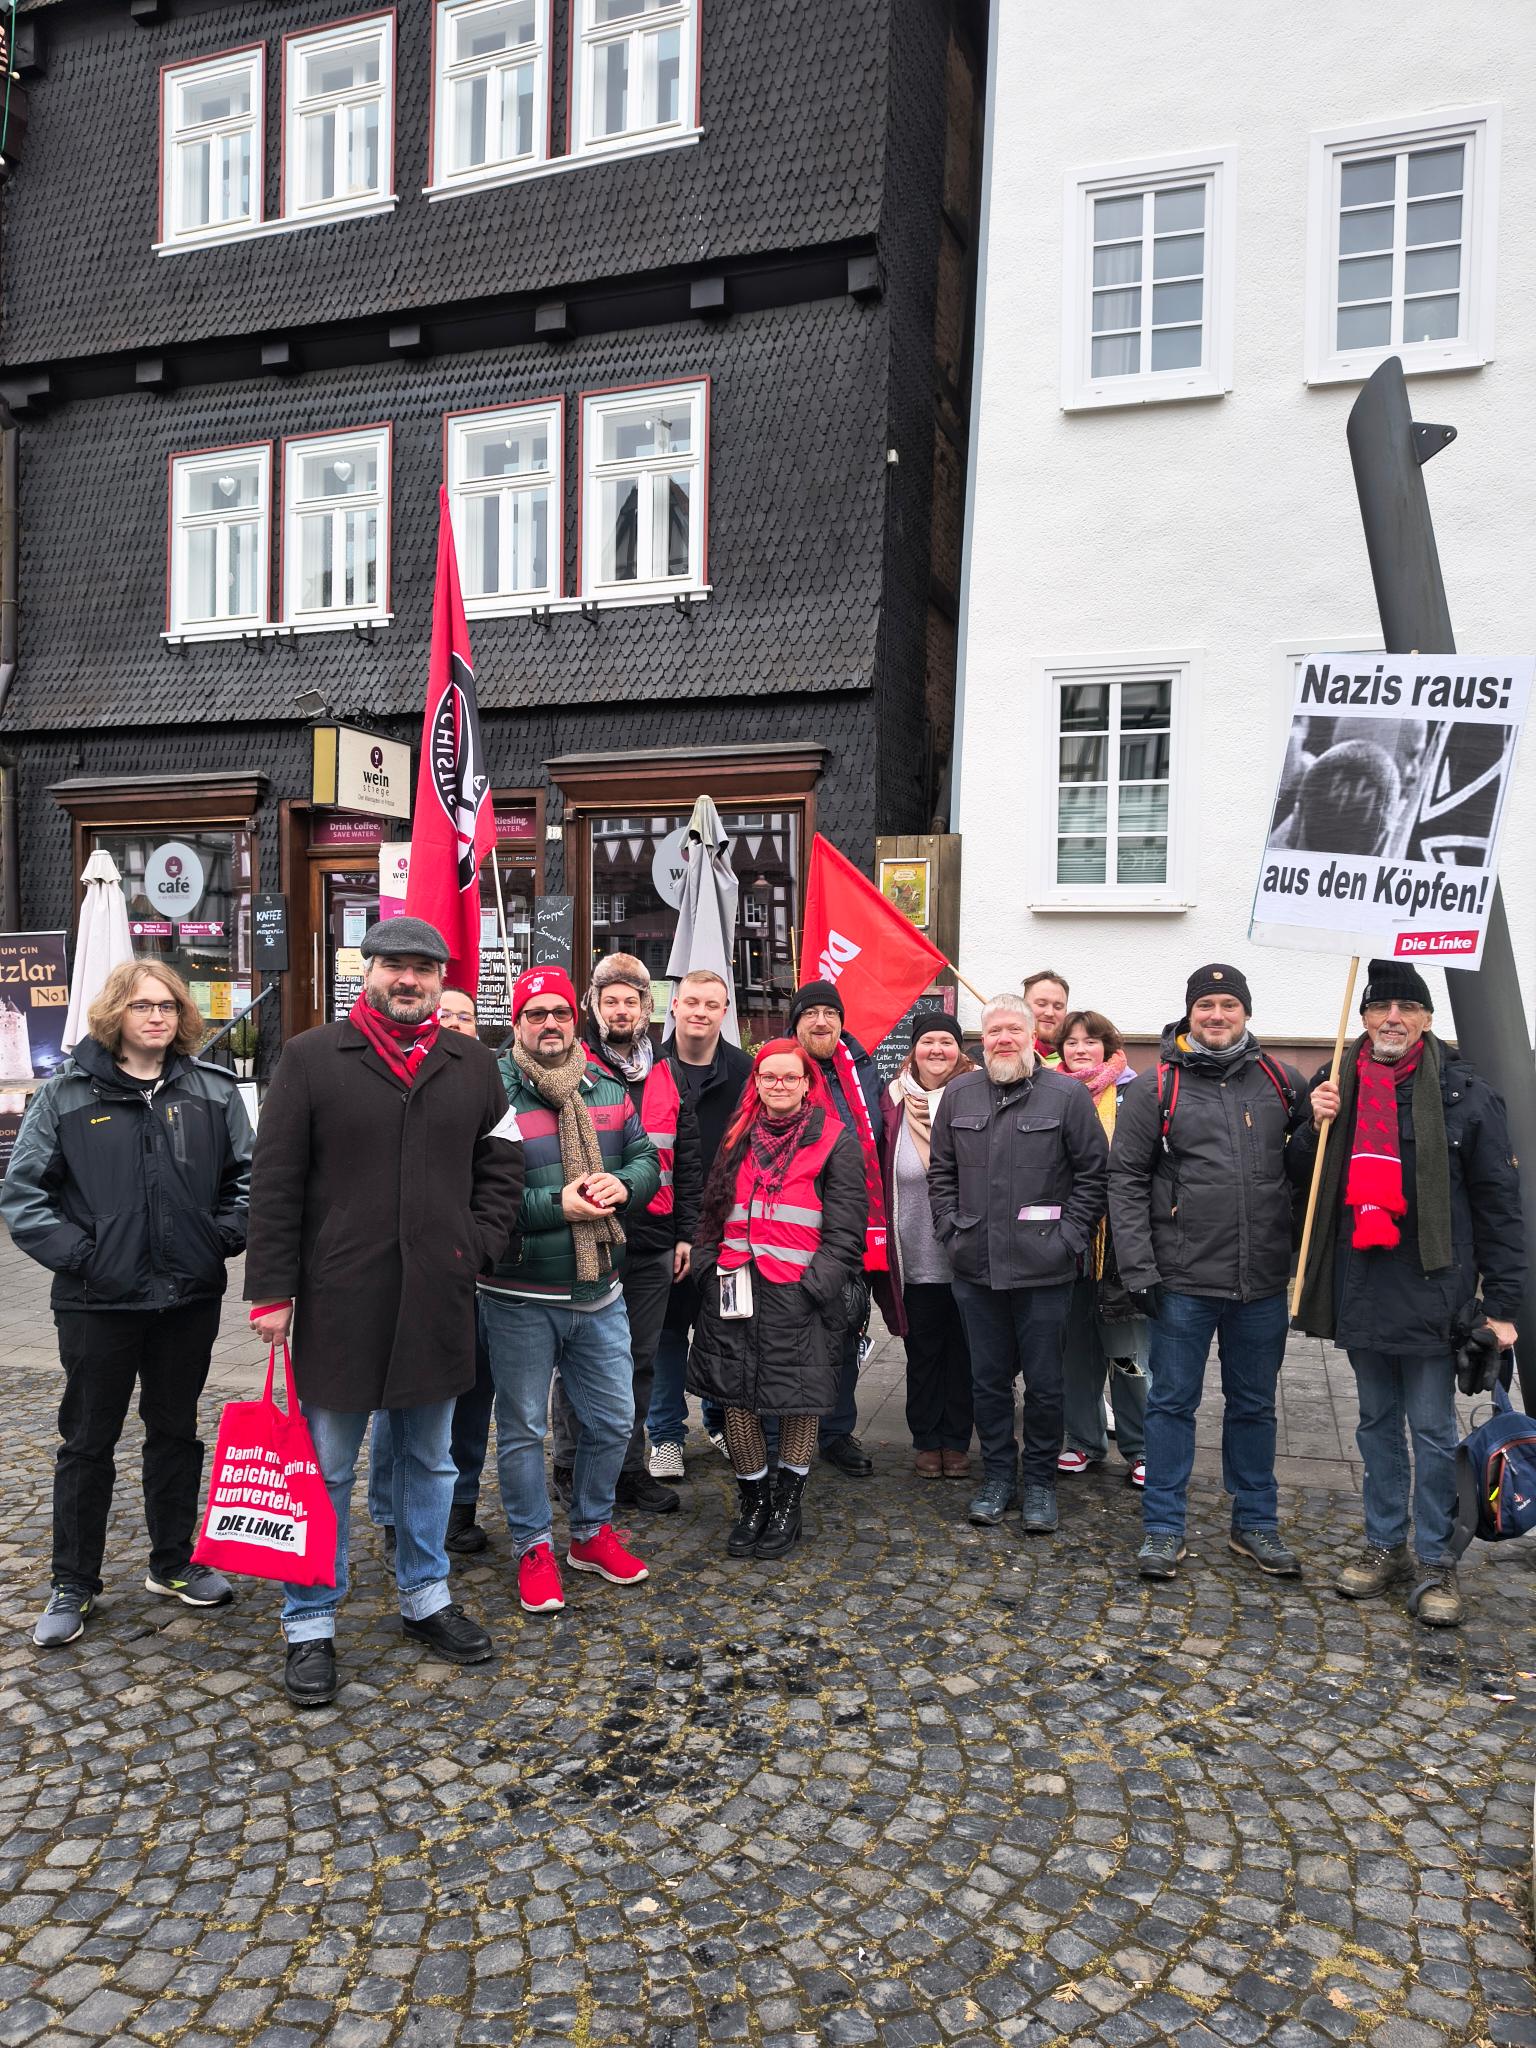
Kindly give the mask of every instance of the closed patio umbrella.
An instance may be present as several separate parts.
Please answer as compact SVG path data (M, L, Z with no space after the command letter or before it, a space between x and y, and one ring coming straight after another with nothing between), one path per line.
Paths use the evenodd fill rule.
M671 979L706 968L722 976L730 996L722 1034L733 1044L741 1044L735 1004L733 962L739 884L729 861L729 841L713 799L701 794L690 817L685 844L686 871L676 930L666 972ZM672 1035L674 1024L670 1014L664 1028L664 1040Z
M62 1044L65 1053L88 1034L87 1014L113 968L134 958L127 906L120 884L121 876L110 855L100 848L91 855L82 874L85 890L78 924L68 1012Z

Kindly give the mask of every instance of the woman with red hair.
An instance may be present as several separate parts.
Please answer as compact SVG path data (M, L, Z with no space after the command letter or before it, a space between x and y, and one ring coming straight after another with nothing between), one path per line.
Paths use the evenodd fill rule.
M835 1403L848 1306L844 1292L861 1284L868 1199L862 1153L837 1116L815 1063L795 1039L784 1038L762 1046L707 1184L692 1254L700 1298L688 1368L689 1389L726 1407L726 1439L739 1490L739 1514L725 1545L729 1556L780 1557L800 1538L802 1495L816 1446L818 1418ZM763 1417L778 1419L778 1478L770 1485Z

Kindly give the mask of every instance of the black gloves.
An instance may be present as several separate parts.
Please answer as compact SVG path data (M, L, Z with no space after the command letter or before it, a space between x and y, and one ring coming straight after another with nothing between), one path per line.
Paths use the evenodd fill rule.
M1148 1319L1155 1321L1160 1319L1163 1310L1165 1290L1160 1282L1143 1289L1131 1290L1131 1299Z

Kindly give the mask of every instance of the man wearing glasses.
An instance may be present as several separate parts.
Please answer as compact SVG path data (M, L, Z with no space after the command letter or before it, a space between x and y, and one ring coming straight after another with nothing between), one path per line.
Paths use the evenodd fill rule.
M543 1456L552 1378L557 1366L579 1426L573 1461L567 1564L625 1587L648 1577L646 1565L620 1542L612 1526L615 1492L635 1420L630 1334L621 1285L626 1247L625 1213L642 1211L661 1185L658 1159L623 1082L591 1064L576 1034L576 995L569 977L560 969L537 968L520 975L512 992L513 1044L499 1065L523 1144L526 1180L512 1248L480 1285L482 1318L495 1383L499 1481L519 1567L519 1601L529 1613L555 1612L564 1605Z
M1335 1583L1344 1598L1369 1599L1407 1582L1410 1609L1425 1627L1455 1627L1464 1615L1452 1543L1457 1510L1454 1321L1482 1320L1501 1349L1513 1347L1525 1269L1518 1177L1500 1097L1434 1035L1431 992L1415 968L1398 960L1372 960L1361 1006L1363 1033L1346 1052L1335 1084L1324 1069L1313 1082L1311 1126L1294 1139L1288 1169L1303 1186L1311 1177L1318 1131L1326 1120L1338 1125L1326 1153L1298 1315L1302 1328L1346 1348L1357 1384L1366 1548ZM1410 1474L1406 1441L1413 1445L1413 1548L1409 1548Z

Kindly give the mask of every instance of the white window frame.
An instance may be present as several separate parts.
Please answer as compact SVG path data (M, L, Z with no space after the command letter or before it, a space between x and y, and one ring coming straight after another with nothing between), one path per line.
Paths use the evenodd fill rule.
M677 0L661 14L640 15L619 22L596 24L594 0L571 0L570 111L568 149L573 158L634 155L697 142L700 134L698 91L700 0ZM597 48L605 44L675 25L680 27L678 114L676 121L628 128L617 136L593 136L588 133L592 102L591 83Z
M396 20L394 10L365 14L315 30L289 33L283 43L283 132L282 209L285 220L297 223L348 218L387 211L394 207ZM334 104L359 104L376 96L379 104L379 189L346 197L307 199L303 192L304 160L301 123L313 107L299 95L303 59L319 50L363 41L376 36L380 43L380 76L377 87L362 88ZM333 104L330 95L319 105Z
M708 498L710 474L710 381L704 378L581 393L580 543L579 602L617 605L666 602L677 597L707 597ZM630 412L639 404L686 400L694 409L694 452L685 462L697 468L698 488L689 530L690 569L686 578L654 577L602 583L595 569L601 558L601 482L610 475L647 474L686 466L675 456L663 455L607 465L596 458L601 420L607 412Z
M1233 387L1233 359L1237 151L1224 148L1157 156L1138 161L1068 170L1065 181L1063 208L1064 281L1061 352L1061 407L1067 412L1222 396ZM1207 190L1201 364L1197 367L1105 377L1092 375L1092 284L1093 206L1096 199L1188 185L1202 182ZM1145 319L1153 283L1150 271L1141 281Z
M348 630L357 625L386 625L390 623L392 458L392 428L385 423L367 427L289 436L283 443L282 629L295 633ZM304 457L344 455L367 447L377 450L379 476L377 499L379 518L377 597L373 606L333 606L324 610L300 611L297 601L303 571L299 524L304 515L320 507L330 511L367 505L371 499L348 497L317 501L313 507L298 494L299 463ZM342 544L338 535L332 545L338 552Z
M168 554L166 639L174 642L241 637L271 627L271 597L272 446L268 440L172 454L168 470ZM182 509L186 483L194 475L218 470L235 458L255 457L260 477L260 502L255 514L258 531L257 605L253 612L210 619L189 619L187 607L187 536L195 529L232 523L210 515L190 515ZM236 515L242 524L250 522L249 510Z
M1029 908L1039 913L1177 913L1193 908L1193 820L1197 806L1198 747L1203 649L1187 648L1038 658L1030 663L1030 686L1037 699L1031 725L1039 738L1038 827ZM1056 858L1061 688L1068 684L1119 684L1171 680L1170 748L1167 879L1161 884L1061 883L1056 880Z
M523 423L543 417L547 426L551 456L548 473L550 582L542 589L499 592L487 595L464 594L466 616L514 616L540 610L564 599L564 400L556 398L449 415L446 420L446 468L451 512L461 564L466 552L462 513L467 500L499 493L529 493L541 487L536 478L466 479L463 471L466 435L505 420Z
M449 57L454 20L502 4L502 0L437 0L434 17L433 142L427 194L431 197L485 189L542 173L549 169L551 0L534 0L535 39L514 58L484 58L453 65ZM533 111L534 130L532 151L524 155L502 158L460 171L452 169L453 87L464 77L485 70L493 72L508 62L534 65Z
M246 236L263 226L264 214L265 150L265 44L233 48L207 58L162 69L160 118L161 138L159 236L155 248L186 248L216 244ZM189 141L242 131L250 131L252 209L249 216L231 221L188 227L178 221L181 181L177 173L180 148ZM214 76L240 69L249 72L251 108L249 115L187 129L177 128L174 118L179 89L202 76Z
M1310 385L1362 381L1388 356L1399 355L1406 375L1479 368L1493 360L1497 259L1497 226L1502 108L1497 102L1313 132L1309 179L1305 379ZM1454 338L1344 350L1336 347L1337 277L1340 166L1349 158L1377 156L1459 142L1467 147L1462 226L1461 306L1462 332ZM1402 251L1394 248L1394 316L1402 301Z

